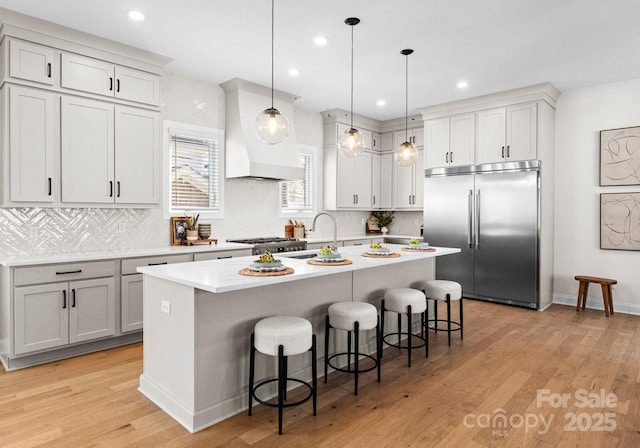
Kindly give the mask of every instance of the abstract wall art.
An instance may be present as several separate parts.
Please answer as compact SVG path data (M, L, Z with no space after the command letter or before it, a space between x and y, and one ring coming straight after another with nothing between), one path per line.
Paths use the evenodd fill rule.
M632 127L600 131L600 186L628 185L640 185L640 126L636 127Z
M600 196L601 233L600 240L600 249L640 250L640 192L636 193L602 193Z

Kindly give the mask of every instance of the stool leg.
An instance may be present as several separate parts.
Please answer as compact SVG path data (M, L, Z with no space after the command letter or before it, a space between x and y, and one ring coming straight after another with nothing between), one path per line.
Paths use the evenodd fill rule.
M316 336L314 333L312 336L312 380L313 394L312 398L313 404L313 416L316 416L317 404L317 355L316 340Z
M330 340L329 333L330 326L328 314L325 319L325 333L324 356L324 383L327 383L328 377L328 372L329 352L329 338Z
M425 314L424 312L420 314L421 318L420 324L421 332L421 337L424 338L425 332L424 328L425 324Z
M381 380L381 363L382 341L381 339L382 335L380 329L380 317L378 316L376 328L376 340L377 362L377 379L379 383Z
M282 421L283 413L284 395L284 391L286 388L285 358L284 353L283 346L279 344L278 353L278 433L282 435Z
M603 300L604 307L605 309L605 313L606 317L609 317L609 313L608 294L608 289L607 285L603 284L601 285Z
M438 331L438 300L434 300L434 327L436 334Z
M382 351L383 345L384 332L385 312L385 300L383 299L381 304L380 323L380 358L384 357L383 356L383 349Z
M354 324L354 357L355 355L354 364L355 388L355 395L358 395L358 386L359 364L359 323L357 320Z
M288 357L284 355L284 375L285 381L283 391L283 400L286 401L287 399L287 389L286 384L287 386L288 368Z
M584 282L580 281L579 283L579 287L577 301L576 311L580 311L583 294L584 284Z
M411 367L411 362L412 340L412 309L410 305L407 308L408 313L407 318L408 330L407 328L408 339L408 367ZM401 315L399 312L398 316L401 317ZM400 341L399 344L400 346Z
M429 322L429 298L426 298L426 308L425 313L426 317L425 322L426 329L426 333L428 336L429 326L428 328Z
M461 341L463 338L463 300L462 295L459 301L459 317L460 327L460 331Z
M613 286L609 285L607 287L608 294L608 298L610 314L613 315L614 313L613 304L612 287Z
M400 352L401 338L401 313L398 313L397 316L397 333L398 349Z
M248 415L251 416L252 414L252 405L254 393L253 389L254 385L254 379L255 357L255 353L254 340L255 336L253 332L251 335L250 359L249 392L249 398Z
M589 284L588 282L584 282L583 295L582 306L582 310L585 310L587 299L588 294Z
M351 370L351 357L352 337L352 332L348 330L347 335L347 370Z
M451 344L451 319L450 298L450 294L446 294L447 314L447 322L448 342L449 347Z
M423 336L425 343L425 357L428 358L429 354L429 334L427 330L426 332L421 335ZM422 321L424 324L425 319L425 315L426 311L422 313ZM426 318L428 322L428 314ZM424 330L424 325L422 327Z

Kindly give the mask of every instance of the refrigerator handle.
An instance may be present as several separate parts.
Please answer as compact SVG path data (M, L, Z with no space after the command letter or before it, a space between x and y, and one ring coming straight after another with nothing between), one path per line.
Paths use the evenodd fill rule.
M472 240L473 228L473 192L470 188L468 198L468 239L467 243L469 248L472 248L473 244Z
M479 249L480 245L480 191L478 188L476 198L475 222L476 226L475 233L475 249Z

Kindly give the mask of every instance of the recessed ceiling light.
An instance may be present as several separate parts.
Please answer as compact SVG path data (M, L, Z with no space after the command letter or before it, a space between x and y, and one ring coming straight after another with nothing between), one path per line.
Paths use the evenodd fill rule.
M135 21L140 21L144 20L145 16L141 11L135 10L130 10L128 13L129 18Z
M466 81L459 81L457 84L457 88L462 89L468 87L468 82Z
M376 104L381 107L386 105L386 101L382 99L381 99L379 100L378 100Z
M322 36L318 36L313 39L314 44L318 46L324 46L328 43L328 39L326 37Z
M300 70L296 68L291 68L290 70L289 68L288 74L293 77L298 76L300 74Z

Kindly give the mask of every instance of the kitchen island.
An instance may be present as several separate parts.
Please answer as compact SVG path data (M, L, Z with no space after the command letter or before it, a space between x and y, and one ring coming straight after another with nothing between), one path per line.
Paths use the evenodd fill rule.
M405 252L403 246L388 244L389 248L401 256L393 258L363 257L364 247L344 247L339 250L353 264L325 266L309 265L305 259L287 258L304 254L299 252L280 257L284 264L294 270L293 274L270 277L241 276L238 272L254 260L256 256L138 268L144 275L144 359L139 391L193 433L246 409L248 398L248 365L250 336L256 322L265 317L276 315L292 315L306 318L311 322L318 341L318 353L323 353L324 318L329 305L338 301L366 301L379 307L385 290L394 287L407 287L417 281L434 278L436 257L460 252L454 248L438 248L433 252ZM311 378L311 368L307 357L292 357L289 362L289 373L300 378ZM263 378L276 372L272 359L259 357L256 366L256 378ZM371 342L362 352L374 351ZM323 360L320 356L317 364L322 365Z

